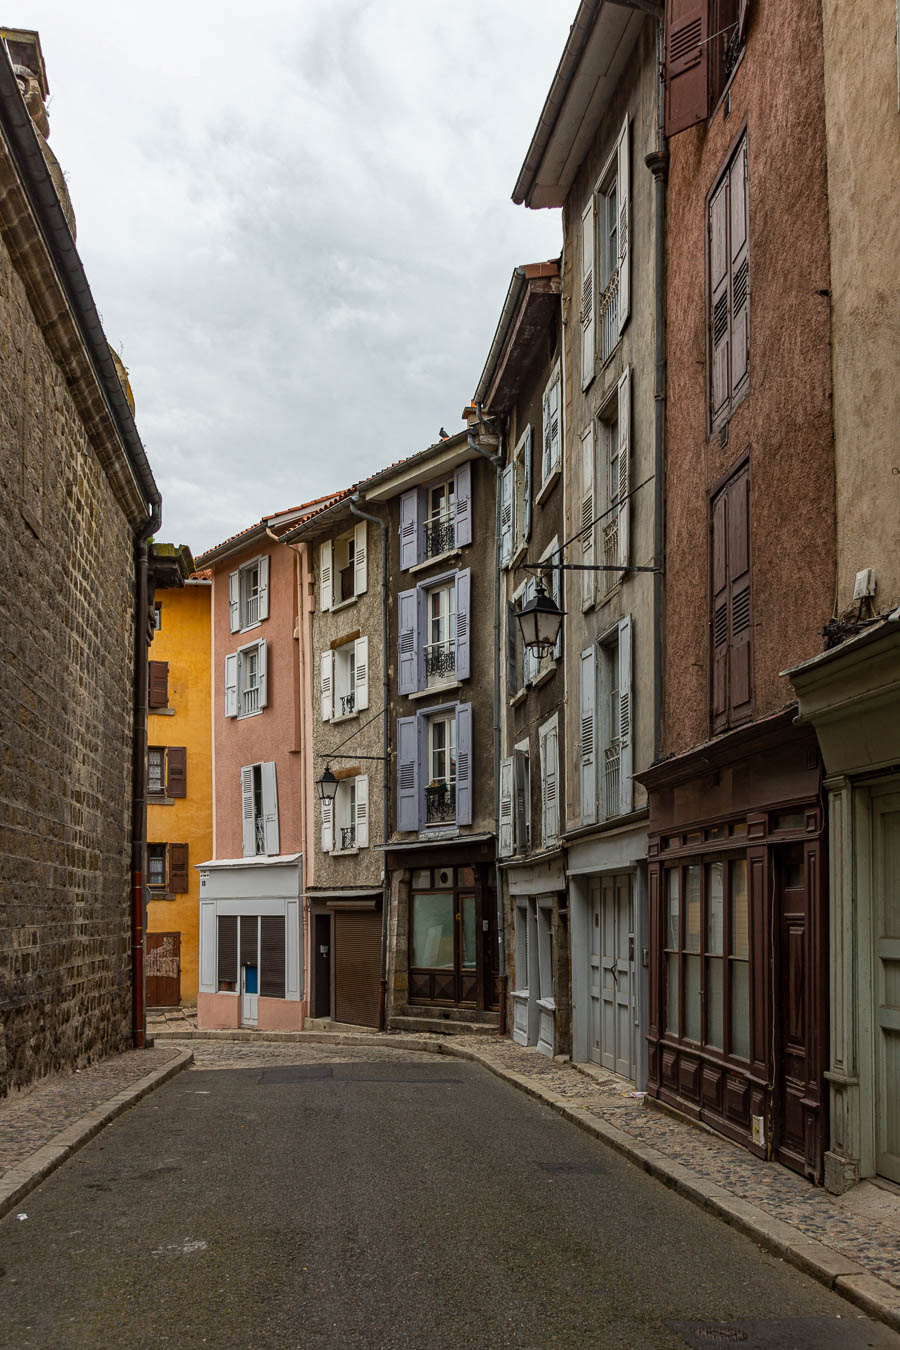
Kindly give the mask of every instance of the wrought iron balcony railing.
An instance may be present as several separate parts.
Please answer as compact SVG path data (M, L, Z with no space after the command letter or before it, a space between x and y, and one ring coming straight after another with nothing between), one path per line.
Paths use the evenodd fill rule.
M443 642L428 644L425 649L425 671L427 677L446 677L455 674L455 641L450 640Z
M599 301L598 311L601 339L601 358L605 359L612 351L618 340L618 304L619 272L618 267L611 277Z
M355 825L351 825L346 827L341 827L341 850L350 850L356 847L356 832Z
M455 821L456 782L445 781L431 784L425 788L426 806L426 824L450 822Z
M351 714L355 711L355 692L351 692L346 695L340 696L340 715L343 716Z
M263 817L255 817L255 835L256 851L257 855L266 855L265 823Z
M455 545L455 528L453 518L447 514L429 520L425 526L425 554L427 558L437 556L453 549Z

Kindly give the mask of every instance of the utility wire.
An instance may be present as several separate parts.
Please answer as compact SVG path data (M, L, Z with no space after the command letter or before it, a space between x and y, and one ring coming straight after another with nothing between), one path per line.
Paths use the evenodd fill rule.
M575 534L553 551L553 555L561 555L569 545L581 539L588 530L614 512L619 510L623 502L627 501L644 486L653 481L654 475L650 475L623 496L618 498L616 502L586 525L582 526ZM536 569L552 567L553 563L550 559L537 563L531 563L523 562L517 565L516 571L525 568Z

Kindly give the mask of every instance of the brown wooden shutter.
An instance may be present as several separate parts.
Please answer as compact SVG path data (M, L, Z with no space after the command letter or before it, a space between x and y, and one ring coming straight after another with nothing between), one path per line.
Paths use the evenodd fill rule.
M260 995L267 997L285 998L285 917L268 915L261 917L260 961Z
M148 700L150 708L163 708L168 706L168 662L150 660L148 664L149 671L148 690L149 696Z
M727 725L728 711L728 576L726 559L727 541L727 494L723 491L714 502L712 517L711 598L711 723L713 732L721 731Z
M738 391L748 373L749 324L748 196L747 145L746 137L738 149L729 171L729 259L731 278L730 386L732 398Z
M186 747L168 747L166 754L166 785L167 795L174 798L182 798L186 796Z
M710 414L713 428L723 414L727 414L729 399L729 355L730 339L728 221L728 180L727 175L712 197L709 207L709 288Z
M708 50L709 0L666 0L665 31L665 134L670 136L706 119L708 111Z
M237 916L218 916L218 984L228 981L236 984L238 975L237 948Z
M752 642L750 571L750 517L749 472L746 468L729 484L727 516L728 528L729 654L728 706L729 721L732 725L751 716L751 686Z
M241 916L240 931L240 965L258 965L258 920L256 916Z
M169 865L170 887L171 891L176 894L186 894L189 890L189 847L187 843L170 843L169 848Z

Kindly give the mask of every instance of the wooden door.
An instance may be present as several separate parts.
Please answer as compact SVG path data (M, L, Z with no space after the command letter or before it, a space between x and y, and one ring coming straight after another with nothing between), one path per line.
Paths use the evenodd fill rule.
M339 910L334 913L335 982L334 999L335 1021L374 1027L378 1026L379 998L379 986L381 970L381 930L382 918L380 910L368 910L357 912Z
M148 1007L177 1007L180 1003L180 932L168 933L147 933L145 937L146 950L145 963L146 987L146 1002Z
M635 986L633 913L631 879L627 874L615 877L607 877L592 885L590 974L592 1027L591 1058L613 1072L632 1080L635 1074L634 997Z
M241 1024L249 1026L256 1026L258 1021L259 975L259 916L241 916L239 920L239 937L241 989L242 1006L241 1011Z
M313 960L314 980L313 1017L329 1019L332 1015L332 991L331 982L332 960L332 917L329 913L319 914L314 915L314 943Z
M590 940L589 964L590 1034L590 1059L603 1065L604 972L603 967L604 943L603 925L603 893L602 882L593 882L590 891L590 913L589 918Z
M873 799L873 921L874 963L873 967L876 1173L900 1184L900 793L895 792Z
M814 1030L811 1003L811 983L810 920L803 844L784 846L776 851L777 956L776 973L776 1095L775 1154L779 1161L802 1173L807 1173L807 1115L805 1103L813 1059L811 1041Z
M634 929L631 878L626 875L614 879L614 897L609 898L614 907L615 919L613 972L615 988L615 1010L614 1043L615 1071L624 1077L634 1079L636 1070L635 1061L634 1032L635 1014Z

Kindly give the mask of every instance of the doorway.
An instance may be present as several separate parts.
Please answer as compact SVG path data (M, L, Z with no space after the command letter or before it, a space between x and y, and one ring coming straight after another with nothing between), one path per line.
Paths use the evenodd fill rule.
M180 948L181 936L180 932L168 933L146 933L146 1003L149 1008L177 1007L180 1003Z
M632 1081L637 1076L635 1023L637 1019L633 885L630 873L595 879L591 884L589 923L590 1059L606 1068Z
M802 843L781 846L775 852L776 900L776 939L775 1002L776 1044L775 1157L783 1164L805 1175L816 1175L815 1121L807 1111L808 1085L814 1075L812 1039L815 1033L812 999L812 969L810 899L804 848Z
M487 869L468 866L435 866L413 869L410 901L409 976L409 1002L483 1009L497 1007L498 947L496 917L496 894L491 885L485 885Z
M259 975L259 916L241 916L240 921L239 943L240 959L241 1022L245 1026L256 1026L258 1021Z
M878 1174L900 1185L900 792L894 791L872 797L873 884L873 977L872 981L874 1044L875 1169Z
M313 1017L327 1019L332 1017L332 916L328 913L315 913L314 918L314 944L313 961L314 983Z

